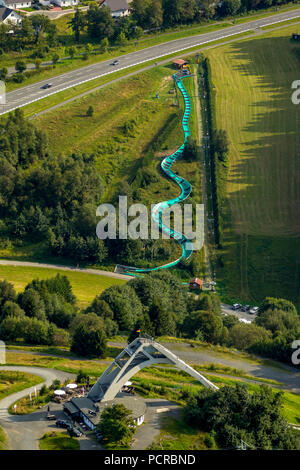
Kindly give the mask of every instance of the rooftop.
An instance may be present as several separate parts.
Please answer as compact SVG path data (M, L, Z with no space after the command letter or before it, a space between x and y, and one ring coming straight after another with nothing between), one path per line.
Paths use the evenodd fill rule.
M122 10L128 10L128 4L127 0L105 0L105 4L109 7L112 12L114 12Z
M0 21L4 21L10 14L10 13L14 11L13 10L9 8L4 7L0 7Z
M114 400L108 401L102 403L100 402L96 404L99 410L95 416L89 413L89 410L96 411L96 409L93 401L85 397L79 398L73 398L67 403L73 406L70 406L70 410L74 411L73 407L78 409L88 417L91 422L95 425L99 423L102 412L108 407L118 404L122 404L128 409L132 412L133 419L136 419L144 415L146 411L146 405L143 399L120 392Z

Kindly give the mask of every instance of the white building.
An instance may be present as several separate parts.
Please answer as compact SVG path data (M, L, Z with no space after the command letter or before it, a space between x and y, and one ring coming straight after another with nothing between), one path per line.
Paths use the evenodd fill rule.
M74 6L78 5L79 1L77 0L52 0L52 4L53 3L61 7L67 7Z
M20 24L22 20L21 16L19 15L13 10L9 8L5 7L0 7L0 22L7 24L11 23L14 24Z
M105 0L103 4L110 8L112 17L117 18L121 17L128 16L130 12L127 0Z
M8 8L15 9L30 8L32 5L33 1L31 0L5 0L5 3Z

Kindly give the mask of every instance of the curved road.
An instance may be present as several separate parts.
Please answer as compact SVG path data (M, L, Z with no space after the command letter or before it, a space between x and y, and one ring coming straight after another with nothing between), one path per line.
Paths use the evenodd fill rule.
M6 94L6 105L0 105L0 115L13 110L61 91L117 71L163 57L169 54L178 53L190 48L203 45L218 40L231 37L231 36L260 28L264 26L276 24L280 22L300 17L300 8L292 11L283 13L260 19L253 20L243 24L230 27L208 33L171 41L125 55L119 57L119 63L116 67L111 65L111 60L104 61L77 69L73 71L51 78L52 88L44 91L40 88L49 81L49 79L38 82L34 84L23 87Z
M8 408L15 402L23 397L28 395L30 392L34 393L34 388L40 389L44 383L48 386L56 379L62 381L75 379L76 375L52 369L35 367L11 366L0 366L0 370L19 371L32 374L37 375L43 378L45 381L37 385L12 394L0 400L0 424L8 436L10 447L15 450L38 450L38 440L44 432L49 431L49 423L45 419L45 410L26 415L13 416L8 413ZM52 409L56 406L51 404Z

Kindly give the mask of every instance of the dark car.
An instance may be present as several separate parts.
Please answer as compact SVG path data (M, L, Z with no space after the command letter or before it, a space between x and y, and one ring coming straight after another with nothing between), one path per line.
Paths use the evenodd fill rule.
M60 420L57 420L55 424L56 424L57 427L68 429L71 428L71 424L68 421L59 419Z
M103 436L100 432L96 432L96 440L97 438L98 442L101 442L103 440Z
M241 311L245 312L250 310L251 306L250 308L250 305L246 305L241 307Z
M44 85L40 88L43 89L47 89L52 87L52 84L48 83Z
M114 66L119 64L119 62L120 61L117 60L113 61L111 65L113 65Z

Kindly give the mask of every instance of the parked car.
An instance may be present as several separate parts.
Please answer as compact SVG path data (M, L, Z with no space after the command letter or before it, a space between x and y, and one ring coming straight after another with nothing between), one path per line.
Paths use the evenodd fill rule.
M115 60L110 64L114 66L119 64L119 61L117 60Z
M246 305L244 306L240 309L244 312L249 311L251 307L249 306L251 305Z
M257 314L257 313L259 309L260 308L256 306L254 307L251 309L250 309L249 313L252 314Z
M238 310L243 306L240 304L236 303L232 305L232 310Z
M68 421L59 419L60 420L57 420L55 424L56 424L56 426L61 428L70 429L72 427L70 423Z
M40 88L43 89L47 89L52 87L52 84L50 83L48 83L44 85Z
M46 419L49 420L56 420L56 416L53 414L48 413Z

